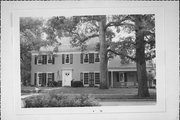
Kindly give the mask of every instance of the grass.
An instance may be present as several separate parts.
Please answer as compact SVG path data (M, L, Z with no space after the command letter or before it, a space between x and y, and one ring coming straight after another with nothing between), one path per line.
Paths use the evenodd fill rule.
M53 92L54 94L58 94L75 95L73 94L77 95L88 94L96 98L97 99L142 99L137 96L138 90L137 88L115 88L103 89L87 87L74 88L70 87L61 87L57 88L45 87L40 87L41 93ZM149 89L150 95L151 96L146 99L151 99L155 100L156 98L156 90L154 89ZM28 90L30 91L34 90L34 87L22 87L23 92L24 91ZM28 93L22 93L22 95L26 94L30 94Z

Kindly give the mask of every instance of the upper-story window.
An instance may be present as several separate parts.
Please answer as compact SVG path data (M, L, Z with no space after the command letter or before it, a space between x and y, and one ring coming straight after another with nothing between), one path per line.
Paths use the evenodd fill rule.
M54 64L55 60L53 55L38 55L40 56L35 56L35 64L40 64L38 65L45 64Z
M95 58L95 62L99 62L100 61L99 54L100 53L96 53Z
M85 53L87 54L81 53L80 58L81 56L80 61L81 64L86 63L90 63L99 62L100 61L99 54L100 53Z
M70 63L70 59L69 54L66 54L65 57L65 63L68 64Z
M84 63L88 63L89 61L89 54L85 54L84 57Z
M73 54L62 54L62 64L72 64L73 62Z

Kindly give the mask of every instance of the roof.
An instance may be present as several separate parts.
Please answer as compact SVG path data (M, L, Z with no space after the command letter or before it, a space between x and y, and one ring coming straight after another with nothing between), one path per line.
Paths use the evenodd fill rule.
M112 70L116 70L131 71L136 71L136 63L121 64L120 59L120 58L121 57L117 56L115 57L109 61L108 65L108 69ZM148 61L146 64L147 69L148 68L153 68L153 67Z
M70 43L70 38L66 37L68 38L63 38L60 40L61 44L58 48L58 52L77 52L81 51L81 48L79 47L73 47ZM87 41L86 40L87 48L86 47L87 51L94 51L97 43L99 42L98 38L96 37L97 38L93 38ZM56 47L49 46L47 47L42 47L40 48L40 52L44 52L53 51L53 49Z

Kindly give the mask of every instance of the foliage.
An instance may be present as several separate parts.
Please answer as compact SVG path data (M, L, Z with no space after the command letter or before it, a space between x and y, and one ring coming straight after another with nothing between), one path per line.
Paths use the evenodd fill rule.
M95 99L88 95L69 95L59 94L59 95L51 93L47 93L49 94L40 95L29 97L24 99L25 103L25 107L27 108L38 107L77 107L94 106L99 106L99 104Z
M49 86L47 87L57 87L58 83L59 82L53 81L49 81L47 85Z
M83 82L81 81L73 81L72 79L71 83L71 87L83 87Z
M42 20L32 18L28 17L26 18L20 18L20 49L21 49L20 53L21 67L21 81L23 85L28 85L30 84L30 80L31 62L31 55L30 51L39 49L42 44L41 39L42 27L41 29L43 22L42 24Z

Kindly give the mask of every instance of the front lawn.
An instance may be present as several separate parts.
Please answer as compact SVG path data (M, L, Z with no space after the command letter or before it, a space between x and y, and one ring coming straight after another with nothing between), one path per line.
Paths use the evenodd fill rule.
M76 88L70 87L41 87L39 88L41 93L53 92L55 94L66 94L70 95L77 94L75 95L87 94L99 99L140 99L137 96L138 89L136 88L116 88L102 89L91 87L80 87ZM28 93L24 93L28 91L32 91L36 88L34 87L22 87L22 95L26 94L30 94ZM156 89L149 89L150 95L149 99L154 99L155 101L156 95ZM30 93L34 93L32 92L31 92Z

